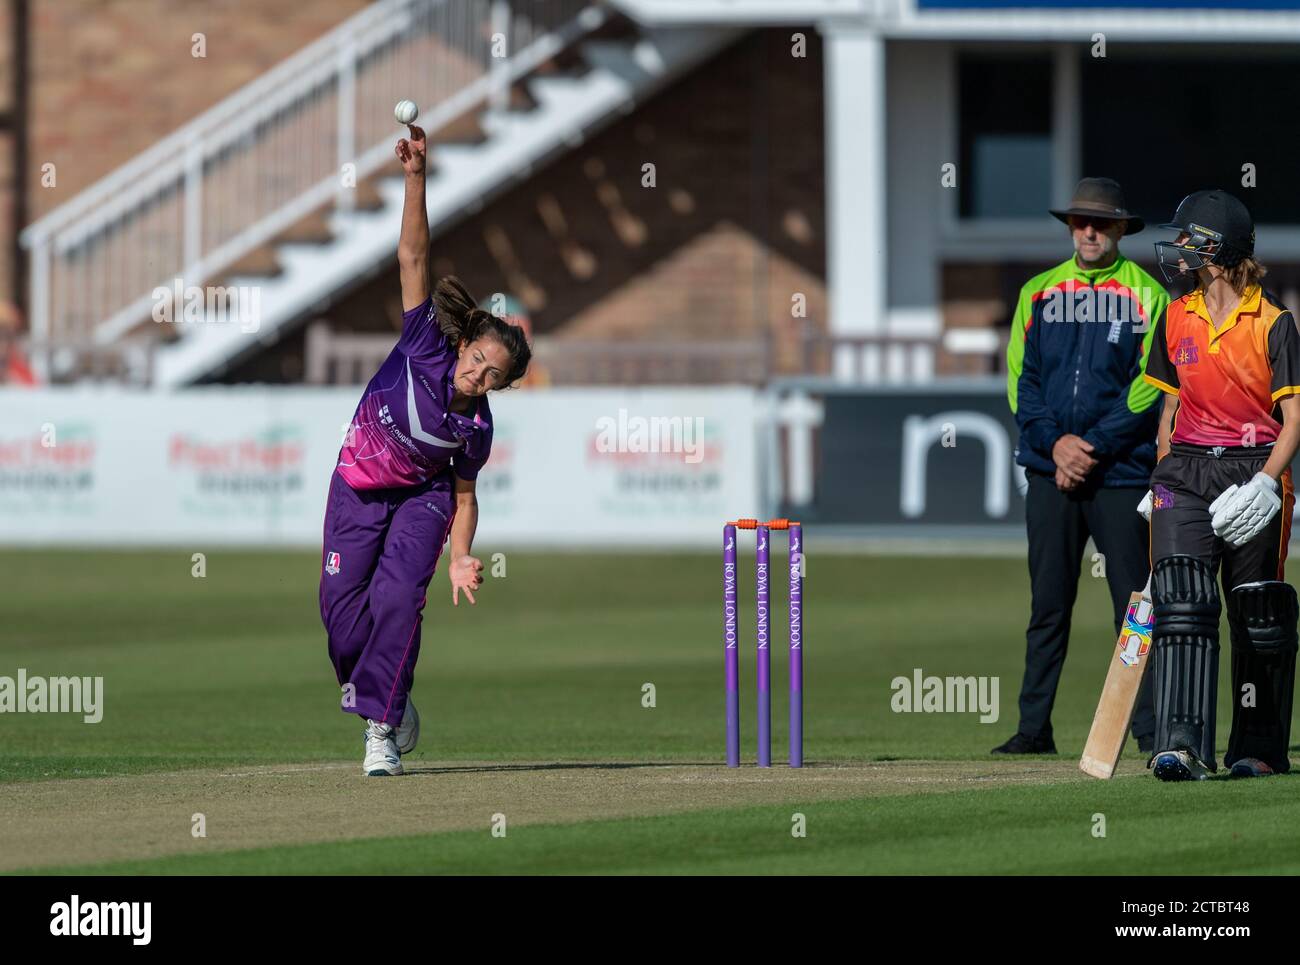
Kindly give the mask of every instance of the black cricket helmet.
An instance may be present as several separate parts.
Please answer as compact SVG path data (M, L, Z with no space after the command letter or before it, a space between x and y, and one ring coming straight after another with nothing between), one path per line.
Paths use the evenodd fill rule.
M1171 222L1159 226L1189 236L1181 243L1164 241L1155 243L1158 265L1166 281L1173 283L1181 274L1192 272L1209 264L1230 267L1253 255L1255 242L1253 219L1244 204L1234 196L1218 189L1199 191L1189 195L1180 203Z

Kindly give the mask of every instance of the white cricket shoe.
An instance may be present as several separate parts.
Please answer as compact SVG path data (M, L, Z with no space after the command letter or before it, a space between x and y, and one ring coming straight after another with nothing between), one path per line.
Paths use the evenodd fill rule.
M362 772L367 776L397 776L403 773L400 757L394 739L394 730L391 725L377 722L373 720L367 720L367 729L365 735L366 750Z
M418 712L408 695L406 706L403 718L396 730L394 739L399 754L404 755L409 754L416 747L420 734L420 720Z

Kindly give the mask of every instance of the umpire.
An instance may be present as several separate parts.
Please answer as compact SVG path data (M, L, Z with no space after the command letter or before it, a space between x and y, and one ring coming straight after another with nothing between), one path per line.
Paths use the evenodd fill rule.
M1075 253L1069 260L1035 277L1021 289L1008 346L1008 399L1019 429L1017 459L1027 476L1026 516L1032 598L1018 732L992 752L1011 754L1055 753L1051 714L1067 649L1083 554L1089 535L1103 555L1118 634L1130 593L1145 586L1149 575L1146 524L1134 509L1147 487L1155 462L1159 391L1142 379L1155 321L1165 310L1169 298L1159 283L1118 251L1119 238L1142 231L1143 221L1127 212L1120 184L1105 178L1086 178L1077 185L1069 208L1049 212L1069 227ZM1155 721L1149 674L1139 695L1132 731L1143 752L1153 748Z

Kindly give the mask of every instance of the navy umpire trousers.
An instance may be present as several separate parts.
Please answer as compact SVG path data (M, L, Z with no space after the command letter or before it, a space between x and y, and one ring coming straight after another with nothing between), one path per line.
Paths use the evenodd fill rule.
M1090 535L1105 560L1105 570L1114 609L1114 631L1109 638L1086 641L1088 665L1104 675L1132 593L1145 585L1149 575L1147 523L1136 510L1146 489L1089 487L1087 483L1072 492L1059 491L1052 476L1027 470L1026 520L1029 546L1028 561L1032 593L1031 617L1026 634L1025 672L1019 701L1020 715L1019 732L1028 737L1052 738L1051 714L1069 643L1072 616L1087 539ZM1139 694L1131 733L1140 739L1155 733L1155 723L1150 674L1146 674Z

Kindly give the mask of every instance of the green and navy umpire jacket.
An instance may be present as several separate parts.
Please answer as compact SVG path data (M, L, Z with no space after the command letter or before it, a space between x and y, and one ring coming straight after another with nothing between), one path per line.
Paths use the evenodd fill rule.
M1077 434L1094 447L1102 487L1147 487L1155 463L1159 390L1142 378L1156 322L1164 313L1170 299L1162 286L1137 265L1120 255L1109 268L1082 271L1073 258L1031 279L1021 290L1008 342L1008 398L1020 432L1016 460L1028 470L1055 475L1052 447L1063 434Z

